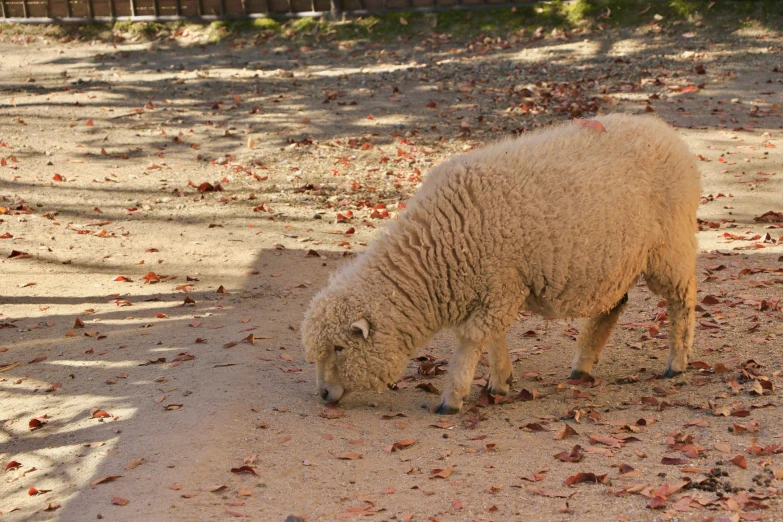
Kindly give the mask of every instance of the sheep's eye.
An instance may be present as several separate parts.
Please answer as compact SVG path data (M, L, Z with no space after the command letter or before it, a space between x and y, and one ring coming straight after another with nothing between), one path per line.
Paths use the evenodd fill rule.
M335 353L339 355L343 352L344 348L343 346L335 345L334 348Z

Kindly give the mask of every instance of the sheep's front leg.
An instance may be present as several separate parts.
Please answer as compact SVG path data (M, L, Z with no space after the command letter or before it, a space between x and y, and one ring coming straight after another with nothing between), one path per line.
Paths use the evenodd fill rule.
M687 367L688 357L693 344L695 324L696 280L694 275L685 285L679 294L669 298L668 313L670 318L669 335L670 353L664 375L666 377L674 377L685 371Z
M433 411L437 414L455 414L459 412L463 402L463 398L468 395L475 373L475 369L482 352L482 345L466 338L459 338L459 345L448 366L448 378L446 387L441 397L440 403Z
M578 340L577 352L572 363L572 370L569 379L580 379L590 374L614 328L628 300L628 296L626 293L621 300L609 311L589 318L583 328Z
M510 389L510 385L513 380L512 369L512 365L507 344L506 336L504 334L489 345L490 378L488 384L488 392L493 395L507 395Z

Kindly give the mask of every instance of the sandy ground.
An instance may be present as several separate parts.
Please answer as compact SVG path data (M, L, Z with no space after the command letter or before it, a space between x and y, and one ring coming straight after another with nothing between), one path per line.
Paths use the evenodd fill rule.
M778 409L783 329L783 227L770 212L783 212L783 67L780 35L770 31L731 33L682 28L659 34L635 31L464 42L434 33L387 45L323 42L305 47L281 38L255 44L246 39L206 46L195 34L154 42L82 43L4 36L0 46L0 446L0 520L278 520L297 514L308 521L365 520L783 520L783 433ZM314 395L314 368L305 362L298 332L303 310L330 274L383 230L434 163L508 135L569 118L612 111L654 112L677 127L700 161L703 177L699 322L691 371L671 381L656 378L666 360L666 318L658 298L639 285L591 383L566 383L578 323L523 316L511 332L515 378L513 402L491 406L480 396L484 364L462 415L440 418L427 410L438 398L427 387L441 388L453 339L445 333L423 348L393 392L354 395L330 410Z

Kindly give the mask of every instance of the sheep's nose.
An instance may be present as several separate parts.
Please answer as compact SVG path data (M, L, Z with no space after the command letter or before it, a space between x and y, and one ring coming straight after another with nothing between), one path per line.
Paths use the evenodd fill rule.
M321 396L324 400L328 400L329 392L327 389L324 389L321 394Z

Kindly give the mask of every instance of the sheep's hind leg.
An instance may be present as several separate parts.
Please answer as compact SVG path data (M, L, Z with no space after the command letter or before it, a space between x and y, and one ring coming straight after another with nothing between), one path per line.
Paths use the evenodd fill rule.
M454 414L458 413L462 405L464 397L468 395L474 376L476 366L483 350L481 344L463 337L459 341L459 345L448 366L449 371L446 389L443 393L439 405L432 411L437 414Z
M507 344L506 336L504 334L489 345L489 349L490 375L488 385L488 392L493 395L507 395L510 389L510 385L513 380L512 369L512 365Z
M668 378L681 374L687 367L688 357L692 347L694 335L695 321L696 289L697 283L695 274L691 274L683 284L674 284L667 281L663 282L655 277L647 277L647 285L654 292L666 298L668 303L667 309L670 321L668 334L670 351L666 368L663 375Z
M626 293L621 300L609 311L589 318L583 328L578 340L577 352L572 364L572 370L569 379L580 379L589 376L616 324L628 300L628 296Z

